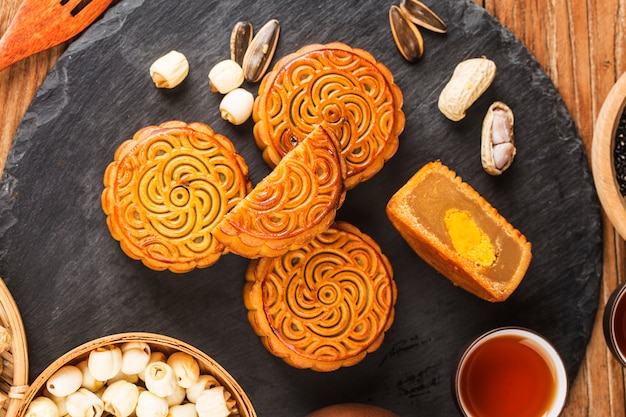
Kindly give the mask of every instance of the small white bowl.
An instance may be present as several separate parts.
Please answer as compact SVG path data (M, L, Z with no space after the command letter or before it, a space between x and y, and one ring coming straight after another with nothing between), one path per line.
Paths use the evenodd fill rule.
M453 379L453 391L458 408L465 417L505 416L512 417L521 412L528 415L530 405L537 409L537 417L555 417L559 416L565 404L568 388L567 374L559 353L543 336L531 330L519 327L503 327L486 332L471 342L459 359ZM544 395L549 387L553 394L548 398ZM471 380L479 379L479 384L471 384ZM520 392L522 387L529 390L526 394ZM532 366L536 362L541 365ZM493 405L497 403L504 405Z
M592 171L596 190L602 206L609 220L622 238L626 239L626 201L620 190L616 175L614 152L616 143L615 137L626 102L626 73L623 73L611 89L604 102L598 115L594 128L591 156Z

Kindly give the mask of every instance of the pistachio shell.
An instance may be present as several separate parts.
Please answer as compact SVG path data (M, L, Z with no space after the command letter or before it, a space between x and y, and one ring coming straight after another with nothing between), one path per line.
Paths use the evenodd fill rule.
M432 31L439 33L447 33L447 27L443 20L429 8L421 2L417 0L401 0L400 7L411 21L416 24Z
M496 101L489 108L483 121L481 143L481 159L482 165L486 172L492 175L499 175L507 169L512 163L516 152L513 129L514 121L514 116L512 111L504 102Z
M419 30L414 24L410 22L408 18L401 8L395 5L391 5L389 12L389 20L392 33L396 46L405 59L410 62L416 62L422 57L424 50L423 38Z

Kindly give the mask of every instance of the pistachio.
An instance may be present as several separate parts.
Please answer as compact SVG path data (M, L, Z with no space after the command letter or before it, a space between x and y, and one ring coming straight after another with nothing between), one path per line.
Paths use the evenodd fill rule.
M424 50L423 38L419 30L414 24L410 22L406 14L401 8L396 5L391 5L389 12L389 20L393 37L396 45L398 49L405 59L410 62L416 62L422 57Z
M418 0L401 0L400 7L405 13L408 18L414 23L427 29L439 33L447 33L447 27L443 20L424 4Z
M486 90L492 83L496 73L496 66L494 62L484 57L468 59L461 62L456 66L450 79L441 92L438 101L438 106L441 112L452 121L458 121L464 118L467 110Z
M492 175L499 175L507 169L512 164L516 151L513 132L514 116L512 110L503 102L497 101L490 106L483 121L481 143L481 159L482 165L486 172Z
M240 21L235 24L231 33L230 42L230 52L231 60L237 62L240 66L243 64L243 60L245 53L253 38L253 27L251 23L246 21Z
M278 20L272 19L263 26L253 38L245 53L242 65L244 73L245 79L251 82L256 82L260 80L268 69L276 49L280 31L280 25Z

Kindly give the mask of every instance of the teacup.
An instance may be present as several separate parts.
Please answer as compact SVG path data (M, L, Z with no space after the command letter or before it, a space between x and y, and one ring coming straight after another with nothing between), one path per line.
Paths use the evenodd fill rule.
M621 365L626 367L626 284L623 284L613 291L606 304L603 316L603 327L605 339L608 346L614 357L619 361Z
M552 344L539 334L531 330L518 327L504 327L489 331L478 337L469 345L460 358L454 377L454 395L459 409L465 417L557 417L565 405L568 384L566 371L562 359Z

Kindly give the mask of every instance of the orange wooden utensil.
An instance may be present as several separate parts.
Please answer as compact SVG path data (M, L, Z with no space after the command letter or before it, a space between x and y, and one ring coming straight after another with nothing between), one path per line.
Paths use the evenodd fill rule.
M106 10L113 0L23 0L7 30L0 41L0 70L1 70L22 59L68 40L81 32Z

